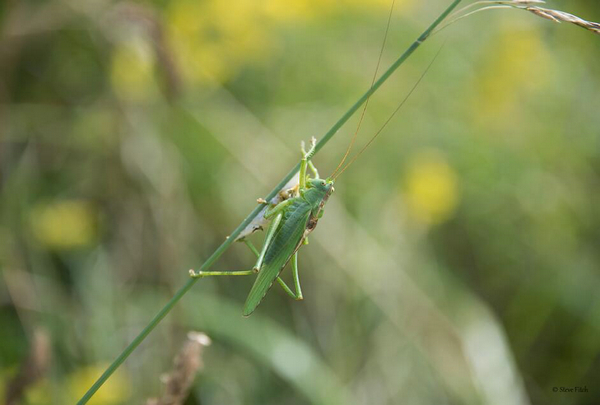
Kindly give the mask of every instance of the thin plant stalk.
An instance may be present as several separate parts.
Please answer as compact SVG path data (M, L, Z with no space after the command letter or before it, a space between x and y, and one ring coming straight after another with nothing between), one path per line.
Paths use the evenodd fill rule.
M557 23L566 22L578 26L594 33L600 35L600 23L586 20L572 14L558 10L539 7L538 4L544 4L545 0L482 0L470 4L458 10L449 16L448 20L434 31L432 35L436 34L458 21L482 11L497 9L515 9L528 11L538 16L552 21ZM475 8L476 10L466 11Z
M320 140L315 146L315 153L321 150L325 145L351 117L366 101L406 60L431 34L438 25L457 7L461 0L453 0L446 10L425 30L369 89L331 128ZM129 356L171 310L175 305L191 288L200 278L189 278L185 283L149 323L110 365L79 401L78 405L86 404L104 383ZM235 240L238 235L245 229L262 210L263 205L258 205L202 265L199 270L207 271ZM288 182L299 171L299 162L264 199L269 202Z

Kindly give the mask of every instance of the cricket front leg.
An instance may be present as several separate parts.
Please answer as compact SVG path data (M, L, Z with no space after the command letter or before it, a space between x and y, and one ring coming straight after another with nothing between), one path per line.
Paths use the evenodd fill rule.
M280 277L276 277L278 282L287 294L291 297L296 300L303 300L303 296L300 284L298 270L298 251L293 255L291 264L293 276L295 291L294 293Z
M296 200L294 198L290 198L279 203L277 205L268 207L265 212L264 217L265 219L269 219L281 213L291 204Z
M251 242L246 239L242 239L242 240L255 255L258 258L260 256L260 252L258 250Z
M312 172L314 176L314 178L320 178L319 175L318 171L316 167L312 162L310 159L308 162L308 166Z
M301 161L299 177L300 181L300 189L305 189L306 185L306 176L307 166L311 170L315 178L319 178L318 172L311 159L315 152L316 140L313 136L311 139L311 147L308 153L305 149L304 142L302 142L301 147L302 154L303 156Z

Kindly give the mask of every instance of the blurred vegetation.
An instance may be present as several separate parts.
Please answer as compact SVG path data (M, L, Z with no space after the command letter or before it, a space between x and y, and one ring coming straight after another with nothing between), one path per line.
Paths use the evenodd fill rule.
M342 177L309 246L301 250L300 267L305 302L293 302L275 287L252 317L243 320L240 310L253 279L202 279L89 403L110 405L140 403L161 393L159 376L169 368L189 329L205 331L214 341L203 355L204 367L186 404L342 404L597 404L600 400L600 301L595 295L600 289L600 59L599 37L573 26L553 24L523 11L492 11L461 21L427 43L371 100L358 144L375 132L415 82L446 36L447 44L425 81L379 139ZM10 0L0 3L0 267L0 394L2 398L29 352L33 335L42 329L50 338L49 367L24 393L25 404L74 403L186 279L188 269L197 267L299 158L299 140L322 134L368 88L385 28L389 0L270 0L70 1ZM382 65L390 63L446 7L447 0L398 0ZM356 126L356 118L314 159L324 176L336 167ZM254 260L245 247L237 244L222 257L214 269L246 269ZM550 5L595 21L600 20L598 2L555 0ZM589 393L552 393L554 387L587 386Z

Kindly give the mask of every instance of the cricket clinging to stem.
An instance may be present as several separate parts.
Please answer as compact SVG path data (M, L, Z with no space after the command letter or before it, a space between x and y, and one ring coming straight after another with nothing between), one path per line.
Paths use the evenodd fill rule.
M194 278L213 276L244 276L259 273L244 306L243 315L248 316L256 309L276 279L290 297L296 300L303 300L298 271L298 250L304 244L308 244L308 234L314 230L323 213L323 208L334 189L334 181L370 146L410 97L428 72L440 53L440 49L404 98L379 129L350 161L344 165L355 142L367 108L369 99L364 104L355 132L343 157L331 176L322 180L312 160L317 143L315 138L311 138L311 147L307 152L302 142L302 158L299 171L299 183L291 188L285 188L278 193L276 200L272 203L261 198L257 201L268 206L261 215L270 222L260 253L246 237L251 232L261 228L261 226L250 227L250 231L244 233L236 239L245 243L258 258L252 270L232 271L190 271L190 276ZM392 2L384 37L371 86L375 83L381 59L387 38L394 2ZM289 262L291 263L295 292L281 279L280 274ZM313 173L313 179L308 176L308 168Z
M298 185L280 192L278 196L281 201L273 204L259 198L258 203L267 205L262 217L270 221L261 250L257 250L251 242L244 236L238 239L246 244L258 258L252 270L232 271L190 271L190 276L194 278L213 276L242 276L258 274L244 305L243 316L249 316L256 309L276 280L286 293L295 300L302 300L303 296L298 273L298 251L303 244L308 244L308 235L315 229L319 219L323 216L323 208L334 189L334 180L356 160L379 134L412 93L430 67L431 63L403 101L381 128L347 165L343 166L354 144L367 108L369 99L365 103L356 129L348 147L338 166L329 178L321 179L312 159L317 146L316 138L311 138L310 148L307 152L303 141L301 146L302 158L300 163ZM387 22L385 33L371 85L371 88L375 82L388 34L395 1L392 1ZM280 276L281 272L291 262L294 290L287 285ZM314 177L308 175L309 169Z
M334 189L332 179L320 179L316 168L310 160L315 151L316 139L312 138L311 147L307 152L302 146L302 156L298 186L292 192L292 196L266 209L264 217L271 221L265 237L265 241L260 252L245 238L242 239L257 256L257 261L251 270L227 272L211 271L199 272L190 271L191 277L223 276L244 276L259 273L244 306L243 316L249 316L260 303L275 280L281 285L285 292L293 298L299 301L303 298L298 275L298 251L301 245L308 243L308 235L316 227L318 220L323 215L323 207ZM291 260L295 292L279 277L280 273ZM307 169L312 171L314 178L308 178Z

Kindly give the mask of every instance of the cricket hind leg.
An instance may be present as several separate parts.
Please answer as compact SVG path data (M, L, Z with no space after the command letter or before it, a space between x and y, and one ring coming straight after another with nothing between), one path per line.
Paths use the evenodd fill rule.
M288 295L295 300L303 300L303 296L300 283L298 269L298 251L293 256L291 262L295 292L291 290L291 289L285 282L281 277L277 277L277 281Z
M292 256L292 270L294 282L295 292L278 276L277 279L278 282L283 289L289 296L295 300L303 300L303 297L299 279L298 268L298 251ZM243 241L256 256L260 258L260 253L252 243L245 239Z
M199 270L196 272L193 270L189 270L190 277L195 278L202 278L212 276L245 276L255 274L254 270L229 271L205 271Z
M271 222L265 239L265 243L261 252L256 249L253 244L244 238L243 241L252 251L257 257L257 261L252 270L230 271L202 271L200 270L196 272L193 270L189 270L190 277L195 278L201 278L211 276L243 276L255 274L257 273L262 264L266 250L272 238L275 231L278 227L283 214L279 213Z
M256 273L253 268L252 270L230 271L204 271L200 270L196 272L193 270L189 270L190 277L195 278L202 278L212 276L243 276L252 275ZM246 243L252 250L257 252L255 247L248 242L244 239L243 239Z

